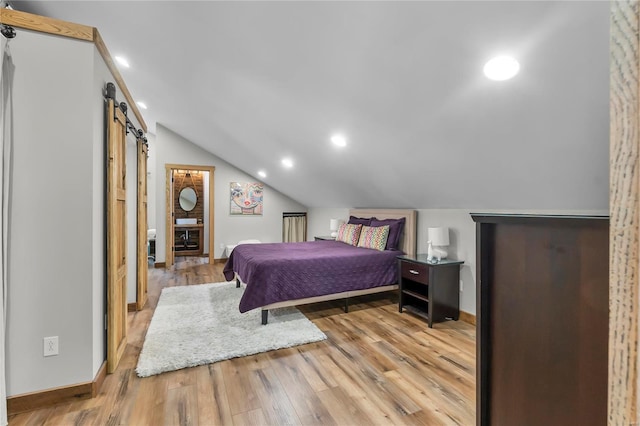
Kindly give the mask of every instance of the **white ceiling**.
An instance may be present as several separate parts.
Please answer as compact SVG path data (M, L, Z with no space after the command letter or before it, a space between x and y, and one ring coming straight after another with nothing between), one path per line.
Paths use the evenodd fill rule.
M142 112L152 133L158 122L290 197L310 207L384 207L506 209L608 209L609 68L609 2L530 2L518 1L332 2L94 1L12 1L16 9L98 27L112 55L126 55L132 67L121 71L134 99L145 101L149 109ZM494 83L482 75L483 64L497 53L511 53L521 62L521 73L512 80ZM350 143L339 151L328 141L332 133L340 131ZM288 155L295 161L294 169L284 170L279 160ZM265 180L256 175L260 168L269 174Z

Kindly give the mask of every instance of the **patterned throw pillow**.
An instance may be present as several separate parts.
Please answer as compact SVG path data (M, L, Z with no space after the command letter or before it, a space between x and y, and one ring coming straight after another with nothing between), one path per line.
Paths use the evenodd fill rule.
M337 232L336 241L340 241L357 247L362 226L361 224L341 224Z
M386 246L387 241L389 234L389 228L390 228L387 224L386 226L374 227L363 226L360 236L359 241L357 246L360 247L375 249L380 251L384 251Z
M388 237L386 249L391 250L395 250L400 249L399 245L403 229L405 225L406 220L405 218L395 219L379 219L373 218L369 226L377 227L382 226L389 225L389 237Z

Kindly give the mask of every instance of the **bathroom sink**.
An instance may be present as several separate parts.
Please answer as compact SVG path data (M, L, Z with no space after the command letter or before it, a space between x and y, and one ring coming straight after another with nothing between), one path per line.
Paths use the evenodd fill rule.
M176 224L178 225L182 225L197 224L197 219L195 218L177 218L176 220Z

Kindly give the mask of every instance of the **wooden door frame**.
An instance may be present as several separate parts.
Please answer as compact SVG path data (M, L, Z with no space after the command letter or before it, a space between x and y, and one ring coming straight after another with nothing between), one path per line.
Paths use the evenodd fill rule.
M610 2L610 128L609 185L610 224L609 285L608 425L628 425L640 423L639 403L639 341L640 303L639 285L640 215L640 84L638 77L640 71L639 50L640 12L638 2L626 0Z
M166 231L165 236L165 267L168 268L174 264L173 243L174 227L175 223L172 219L173 205L172 200L173 188L171 182L172 172L177 169L186 170L195 170L205 172L209 172L209 186L208 190L209 194L209 224L208 222L209 230L208 236L209 240L209 251L208 258L209 264L214 264L214 219L215 215L214 208L214 178L215 166L204 166L180 164L165 164L165 174L166 178L165 187L165 227Z

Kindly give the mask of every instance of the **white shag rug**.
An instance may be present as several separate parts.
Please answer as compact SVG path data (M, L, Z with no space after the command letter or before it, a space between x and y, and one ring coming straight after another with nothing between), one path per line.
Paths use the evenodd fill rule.
M146 377L164 372L211 363L223 360L324 340L327 336L294 307L269 310L268 325L261 325L261 309L256 309L246 313L239 313L238 305L245 286L237 288L234 282L186 286L168 287L163 289L147 332L136 370L139 377Z

